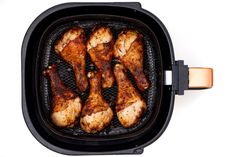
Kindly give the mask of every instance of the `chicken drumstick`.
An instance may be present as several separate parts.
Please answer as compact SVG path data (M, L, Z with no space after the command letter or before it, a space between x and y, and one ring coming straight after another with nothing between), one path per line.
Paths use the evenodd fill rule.
M122 126L126 128L134 126L139 120L142 114L147 107L145 102L140 95L133 86L132 84L126 75L126 71L123 65L119 64L116 64L114 68L114 72L116 80L118 87L118 91L116 104L116 108L117 116Z
M80 114L82 105L81 100L75 93L68 88L64 86L64 85L60 79L56 69L56 65L51 65L53 66L50 66L43 72L44 76L48 77L50 82L52 93L52 104L51 119L54 124L59 127L73 127L76 123L78 118Z
M113 48L114 42L113 38L112 33L109 27L99 26L101 27L98 27L94 28L93 32L89 39L87 43L87 50L92 60L97 67L100 72L101 72L102 76L102 87L104 88L108 88L112 86L114 82L114 77L112 73L111 62L111 61L113 54Z
M98 72L89 72L88 75L89 80L90 84L90 94L88 98L85 103L85 105L82 110L80 121L81 128L86 132L91 133L95 133L102 130L103 129L110 123L113 117L113 113L109 105L104 99L102 96L101 89L101 74Z
M85 34L83 29L79 27L73 27L65 33L63 35L57 42L55 46L55 50L57 54L58 54L73 67L73 72L74 70L76 80L76 84L80 91L82 92L86 90L88 86L88 82L85 71L85 65L86 45L86 41Z
M149 84L147 79L144 74L143 69L143 36L139 33L135 31L131 30L126 30L128 31L123 31L119 34L114 46L114 56L121 60L122 64L128 69L129 69L132 74L134 77L138 87L141 91L143 91L149 87Z

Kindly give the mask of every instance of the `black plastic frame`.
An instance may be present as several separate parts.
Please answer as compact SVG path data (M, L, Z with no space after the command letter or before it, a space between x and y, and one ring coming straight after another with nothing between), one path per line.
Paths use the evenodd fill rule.
M33 110L32 108L30 109L30 103L33 103L37 96L32 94L32 80L35 79L33 75L32 76L34 67L32 58L36 58L35 54L29 52L33 52L33 47L29 48L29 46L32 42L37 43L37 36L34 36L37 27L50 24L49 22L55 15L60 16L65 16L70 13L68 10L74 8L81 10L83 13L81 14L86 14L98 12L102 14L119 15L136 18L147 24L153 31L158 36L160 47L162 54L163 71L166 70L172 70L173 66L175 62L172 44L168 33L165 27L159 19L155 16L149 12L141 8L140 3L68 3L64 4L61 4L51 8L44 12L39 16L36 19L31 25L28 30L25 36L22 47L22 54L21 58L22 64L22 107L24 118L29 129L35 138L41 143L48 148L52 150L60 153L73 155L92 154L141 154L144 147L150 144L160 137L166 128L172 115L175 92L172 88L172 86L165 86L163 83L163 93L161 109L159 119L154 119L155 127L150 131L140 138L131 142L127 141L127 144L120 145L112 144L108 147L101 150L95 148L87 149L86 151L66 146L66 145L55 144L55 140L51 139L49 134L46 134L43 130L37 129L37 125L39 125L36 120L30 117L29 110Z

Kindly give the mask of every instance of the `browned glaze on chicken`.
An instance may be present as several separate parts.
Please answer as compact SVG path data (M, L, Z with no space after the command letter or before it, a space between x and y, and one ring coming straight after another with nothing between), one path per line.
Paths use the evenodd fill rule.
M73 67L73 69L75 76L76 80L76 84L80 91L82 91L82 92L86 90L88 86L88 82L87 77L85 71L85 65L86 45L86 41L85 34L83 29L79 27L74 27L72 28L63 34L63 36L56 42L55 49L56 53L58 54Z
M143 91L149 87L149 83L143 71L143 36L139 33L133 30L126 30L128 31L123 31L119 34L114 46L114 56L121 60L122 64L127 68L128 68L134 77L138 87L141 91Z
M51 119L54 124L59 127L73 127L77 122L77 120L80 115L82 105L81 100L75 93L68 88L64 86L64 85L60 79L58 74L57 72L56 65L51 65L53 66L50 66L43 72L44 76L47 76L50 82L52 94L52 104Z
M122 126L126 128L134 126L139 120L142 114L146 109L146 103L134 87L128 78L126 74L126 71L123 65L119 64L116 64L114 68L114 72L116 80L118 87L118 91L116 104L116 108L117 116Z
M90 94L88 98L85 103L85 106L83 107L81 116L80 121L81 128L86 132L89 133L95 133L102 130L103 129L107 126L108 126L111 121L113 117L113 112L110 107L109 105L104 99L101 92L101 74L98 72L89 72L88 75L89 80L90 84Z
M101 27L95 27L87 43L87 50L92 60L97 67L100 72L101 72L102 76L102 87L104 88L108 88L112 86L114 82L114 77L112 71L111 65L111 61L113 54L113 48L114 42L112 33L109 27L99 26Z

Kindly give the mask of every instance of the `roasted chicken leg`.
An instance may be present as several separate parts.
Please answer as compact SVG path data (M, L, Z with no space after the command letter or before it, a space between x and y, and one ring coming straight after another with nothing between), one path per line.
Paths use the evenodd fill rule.
M86 132L91 133L95 133L102 130L103 129L110 123L113 117L113 113L109 105L104 99L102 96L101 89L101 74L98 72L89 72L88 75L89 80L90 84L90 94L88 98L85 103L85 106L83 107L81 116L80 121L81 128Z
M52 104L51 119L54 124L59 127L73 127L77 122L77 120L81 112L82 102L81 104L81 99L72 91L68 88L64 86L64 85L60 79L56 69L56 65L52 65L47 68L43 73L43 74L49 78L52 92Z
M141 91L143 91L149 87L149 84L147 79L144 74L143 69L143 36L139 33L133 30L126 30L128 31L123 31L119 34L114 46L114 56L121 60L122 64L128 69L129 69L132 74L134 77L138 87Z
M114 68L114 72L116 80L118 87L118 91L116 104L116 108L117 116L122 126L126 128L134 126L139 120L142 114L146 109L146 104L145 102L140 95L133 86L129 79L128 79L126 75L126 71L123 65L119 64L116 64Z
M87 43L87 50L92 60L97 67L100 72L101 72L102 76L102 87L104 88L108 88L112 86L114 82L114 77L112 71L111 65L111 61L113 54L113 48L114 42L113 38L112 33L109 27L99 26L101 27L98 27L94 28L93 32L89 39Z
M86 43L85 34L83 29L79 27L73 27L65 33L63 35L57 42L55 46L55 50L57 54L58 54L73 67L73 72L74 70L76 80L76 84L80 91L82 91L82 92L86 90L88 86L88 82L87 77L85 71L85 63L86 47Z

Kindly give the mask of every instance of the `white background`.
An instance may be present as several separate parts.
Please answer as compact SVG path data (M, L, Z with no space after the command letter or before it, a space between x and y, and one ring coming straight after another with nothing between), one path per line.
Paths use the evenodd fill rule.
M188 157L211 156L224 156L231 157L236 156L236 82L236 54L236 5L234 1L224 0L220 1L216 0L200 0L196 1L186 0L170 1L172 0L140 0L142 7L150 11L160 18L167 28L172 38L176 59L182 59L190 66L208 66L214 68L214 88L209 90L193 91L187 91L184 96L176 96L175 107L171 121L167 129L164 133L156 142L145 148L144 153L140 156L148 156L153 155L161 157L174 156ZM0 73L1 71L0 84L0 157L15 156L45 156L58 157L62 155L49 150L36 141L27 128L24 122L21 110L21 74L20 65L21 45L25 33L28 27L37 16L46 9L55 5L67 1L51 0L42 0L38 1L26 0L0 0Z

